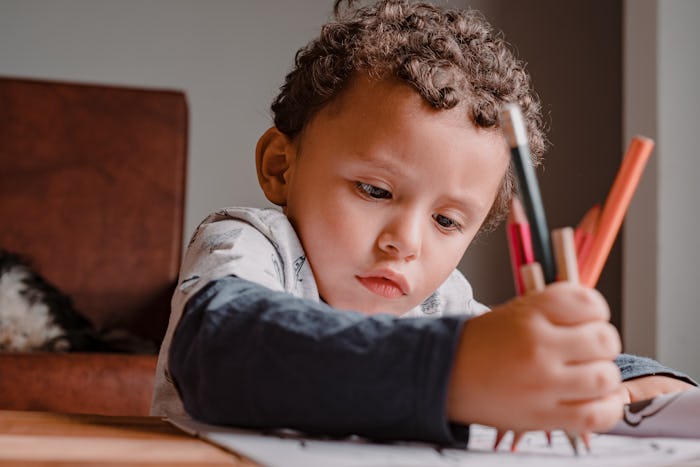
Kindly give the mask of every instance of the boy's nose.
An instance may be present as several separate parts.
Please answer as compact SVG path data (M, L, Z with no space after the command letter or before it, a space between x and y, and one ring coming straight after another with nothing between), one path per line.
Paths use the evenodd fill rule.
M421 226L417 216L405 215L401 215L385 226L378 238L377 243L380 250L394 257L410 261L418 258L421 246Z

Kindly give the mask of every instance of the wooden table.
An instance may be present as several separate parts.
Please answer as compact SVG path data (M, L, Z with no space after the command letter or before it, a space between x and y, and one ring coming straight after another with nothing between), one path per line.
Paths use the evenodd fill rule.
M251 467L257 464L185 434L158 417L123 417L14 411L0 411L0 465L62 465L69 466L99 465L120 466L124 465L179 466L190 465Z

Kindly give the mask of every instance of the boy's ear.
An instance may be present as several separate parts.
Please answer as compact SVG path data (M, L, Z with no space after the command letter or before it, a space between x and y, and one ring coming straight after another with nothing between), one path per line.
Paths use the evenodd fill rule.
M287 201L288 172L295 156L295 146L291 139L286 136L275 127L271 127L259 138L256 148L256 166L259 183L267 199L276 205L285 206Z

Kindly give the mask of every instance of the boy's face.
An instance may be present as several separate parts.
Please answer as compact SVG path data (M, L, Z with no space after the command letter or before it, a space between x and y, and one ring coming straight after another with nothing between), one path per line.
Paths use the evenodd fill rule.
M358 76L341 97L318 112L294 143L286 173L286 213L298 233L317 282L321 297L331 306L372 314L382 312L402 314L423 302L453 271L490 210L507 167L510 152L500 131L477 129L468 119L463 108L434 110L410 87L390 81L372 81Z

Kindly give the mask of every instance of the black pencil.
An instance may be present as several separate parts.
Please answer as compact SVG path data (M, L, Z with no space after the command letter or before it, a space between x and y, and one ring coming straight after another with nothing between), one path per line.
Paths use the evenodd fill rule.
M516 175L519 194L523 202L532 233L533 250L536 261L540 263L543 270L545 281L548 285L556 280L556 268L552 252L550 236L538 183L531 161L527 135L520 108L517 104L506 104L501 112L500 119L501 126L506 136L511 149L512 160Z

